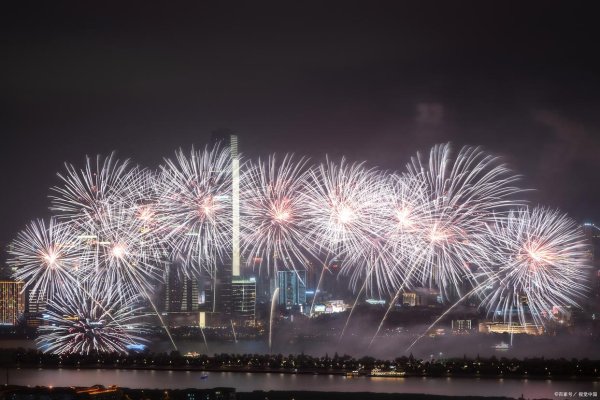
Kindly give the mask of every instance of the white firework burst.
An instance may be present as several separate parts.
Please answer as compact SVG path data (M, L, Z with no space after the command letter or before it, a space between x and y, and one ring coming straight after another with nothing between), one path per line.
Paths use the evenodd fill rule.
M272 265L275 271L280 267L295 269L298 262L304 265L308 265L307 252L300 244L305 240L307 231L306 227L309 210L306 203L306 197L302 195L307 174L306 159L294 160L291 155L286 155L280 162L272 155L267 162L260 161L249 166L242 176L241 205L241 226L242 248L248 262L254 264L259 260L266 263L268 272Z
M418 278L422 284L439 287L443 299L454 297L453 290L459 298L465 290L463 283L475 284L475 269L487 268L489 264L489 247L487 241L487 226L493 218L493 213L500 213L522 202L514 198L521 190L514 185L519 178L495 157L488 155L478 148L470 147L463 147L456 156L452 156L450 144L434 146L431 150L428 160L423 160L420 155L412 159L405 176L409 179L422 180L425 189L427 217L423 219L419 229L414 231L416 238L421 242L417 246L419 253L417 258L421 265L417 271Z
M46 353L61 354L81 354L118 353L124 354L128 352L127 346L146 341L143 337L138 336L144 331L144 326L134 321L140 310L135 306L136 298L125 298L116 294L116 292L108 293L91 292L84 290L75 290L73 296L69 298L56 297L50 301L45 312L48 324L39 328L39 335L36 341L38 348Z
M79 169L71 164L65 163L66 172L57 174L63 185L51 188L51 209L60 218L74 223L83 224L93 223L101 218L108 206L126 199L126 194L131 192L130 188L138 187L137 182L139 172L137 167L131 167L128 160L122 162L117 159L113 152L107 157L98 156L94 159L87 157L84 169Z
M165 229L165 238L171 250L172 258L184 265L184 272L188 277L197 276L203 268L213 275L217 260L224 260L225 252L232 240L232 162L229 148L216 145L200 151L193 150L187 155L181 150L177 152L174 160L168 158L161 168L157 210L160 225Z
M68 297L70 289L77 280L80 265L83 259L81 242L76 233L68 223L59 223L55 218L51 218L48 223L42 220L35 220L26 226L11 243L8 250L9 256L7 262L14 270L13 276L15 280L25 282L25 287L29 289L41 299L52 298L56 294Z
M342 260L342 273L351 275L352 284L356 287L360 277L368 277L373 266L373 262L388 262L381 258L386 254L380 252L384 223L381 210L383 206L381 176L374 169L367 169L361 164L348 164L344 159L338 164L328 161L317 168L310 170L304 194L309 211L307 224L308 234L303 244L311 249L314 254L326 253L326 258L337 258Z
M482 305L491 313L500 313L505 320L510 320L515 312L520 322L524 323L529 316L534 322L542 324L546 321L552 319L557 308L573 306L578 307L577 301L583 297L587 289L585 283L590 261L588 245L582 232L573 220L558 211L542 208L512 210L506 218L499 218L490 230L490 237L497 249L496 258L496 267L488 282L494 288L483 297Z
M374 264L371 275L371 279L375 279L379 288L389 294L409 288L416 284L417 270L422 266L424 251L421 235L423 230L430 225L431 211L429 206L425 183L420 179L408 176L401 176L397 174L388 174L384 183L381 209L384 232L382 236L380 256Z
M163 259L164 251L161 242L146 219L140 217L137 209L118 204L107 207L91 231L84 235L87 240L85 245L86 263L83 270L84 280L98 292L111 292L116 291L126 295L143 293L148 297L155 285L163 279L165 260Z

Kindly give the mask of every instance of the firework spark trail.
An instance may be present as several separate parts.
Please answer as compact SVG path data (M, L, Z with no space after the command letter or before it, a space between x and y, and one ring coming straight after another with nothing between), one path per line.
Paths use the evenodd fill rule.
M127 186L121 190L121 202L139 210L140 217L151 219L156 215L155 205L157 201L159 186L159 177L155 172L148 169L138 167L129 172L130 179ZM145 208L144 205L150 205L153 207Z
M277 287L274 291L272 296L271 303L270 313L269 332L268 345L270 354L272 351L272 335L273 331L274 313L275 306L279 293L279 288Z
M279 266L295 271L297 262L303 265L308 265L307 250L301 246L307 234L306 223L309 210L302 192L307 174L306 164L307 160L302 158L297 161L290 155L286 155L280 162L272 155L266 163L260 160L255 164L249 164L241 179L242 185L241 191L242 251L250 264L258 260L266 262L267 272L270 273L272 265L275 273Z
M161 326L165 331L166 332L171 343L175 351L178 351L178 348L167 325L165 323L155 304L150 295L147 291L146 288L142 287L141 289L143 294L150 304L155 314L158 318L160 322Z
M223 259L225 250L231 242L232 204L231 193L232 189L231 156L229 148L216 145L200 151L193 150L187 155L181 150L176 153L175 159L166 159L165 164L161 166L160 181L157 208L159 224L167 228L164 238L170 246L172 255L182 261L185 276L190 278L199 276L202 269L206 270L213 277L216 262Z
M577 299L582 298L586 290L585 279L588 260L588 247L584 237L575 222L560 212L544 208L525 208L509 212L508 218L499 218L490 229L490 238L498 249L496 253L497 271L493 285L494 289L483 298L482 303L489 313L500 310L505 319L516 308L520 322L525 323L527 311L531 314L534 323L543 325L545 320L552 319L555 307L578 306ZM522 296L525 296L528 310L523 305Z
M347 329L350 321L362 293L366 291L371 283L370 277L372 276L373 272L376 268L381 266L378 262L373 262L368 264L367 270L365 274L366 278L363 280L363 284L360 287L350 311L343 328L338 339L338 343L340 344Z
M438 317L421 335L417 337L405 351L405 353L409 352L412 347L421 339L426 335L428 331L434 327L439 322L451 311L457 306L465 299L475 294L479 291L483 290L488 283L489 282L485 282L475 287L464 295L453 304Z
M412 278L411 274L414 270L414 268L409 269L409 273L404 279L402 283L398 288L396 293L391 300L389 305L376 331L372 337L368 346L368 350L371 347L377 336L381 330L389 314L395 305L398 299L402 293L402 291L406 289L408 284Z
M309 316L313 316L314 303L315 303L322 281L325 271L328 269L325 263L322 266L322 270L314 293L309 312Z
M347 318L344 326L342 330L338 339L338 344L341 343L341 342L349 324L350 320L357 305L360 297L363 292L367 286L368 282L369 281L365 280L358 293L352 306L350 310L350 312Z
M238 341L237 340L237 336L234 325L233 320L230 319L230 323L231 325L232 331L234 338L234 343L236 343L236 345Z
M209 352L209 349L207 339L205 335L204 330L201 326L200 328L200 331L203 338L203 341L205 345L206 350L206 354L210 353Z
M127 299L115 294L100 298L101 306L90 300L88 296L81 291L77 290L73 292L74 300L58 297L50 301L46 312L50 324L39 327L40 335L36 340L39 347L45 352L61 354L77 353L81 354L106 353L120 353L125 355L128 351L127 346L145 340L135 334L143 331L143 326L134 322L135 314L139 310L134 307L135 298Z

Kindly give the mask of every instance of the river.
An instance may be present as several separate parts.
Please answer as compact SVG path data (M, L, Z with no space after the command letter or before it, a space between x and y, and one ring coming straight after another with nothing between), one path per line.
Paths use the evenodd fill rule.
M255 390L310 391L409 393L419 393L461 396L492 395L516 398L523 395L527 398L555 398L555 392L600 392L600 383L591 381L561 381L553 380L450 378L409 378L347 377L336 375L320 375L265 373L207 372L209 378L201 379L201 371L191 371L84 369L79 370L67 369L28 369L10 369L9 374L10 384L21 385L66 386L115 385L132 388L155 388L168 389L234 387L237 391L246 392Z

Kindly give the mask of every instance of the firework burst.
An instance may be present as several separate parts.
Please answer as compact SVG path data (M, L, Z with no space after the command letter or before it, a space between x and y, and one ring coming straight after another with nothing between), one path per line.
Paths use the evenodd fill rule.
M344 159L338 164L329 161L310 171L306 186L303 192L309 211L307 224L308 234L304 243L307 248L311 248L314 254L326 254L326 258L338 258L342 260L342 273L350 275L355 288L360 279L371 274L366 271L370 271L375 260L384 264L388 262L382 258L386 253L380 252L384 222L381 218L382 196L381 175L372 169L367 169L361 164L348 164Z
M41 220L32 221L12 242L8 250L9 254L8 265L14 269L13 276L15 280L25 282L25 286L41 299L53 298L55 294L68 297L70 289L75 281L82 259L82 248L76 233L68 224L57 222L55 218L51 218L48 223Z
M586 270L589 263L589 249L582 233L574 221L558 211L543 208L525 209L510 212L507 218L500 218L490 230L491 239L498 249L496 253L496 268L490 280L494 288L483 297L482 305L491 313L500 313L506 321L510 319L515 310L520 322L524 323L528 313L537 324L552 319L557 307L577 306L577 300L583 297L586 290L585 284Z
M357 163L327 161L311 168L305 159L271 157L242 168L239 205L234 174L238 167L228 147L212 146L186 153L180 150L160 167L158 173L117 160L114 155L87 160L83 170L66 163L66 173L59 174L62 184L51 189L51 210L57 214L49 222L35 221L20 232L9 248L9 265L15 269L14 278L26 282L26 287L48 300L54 328L45 328L39 342L46 352L123 352L123 344L131 342L128 330L121 326L133 314L132 296L143 294L165 326L152 299L156 284L163 281L167 263L173 263L186 278L198 278L204 270L212 280L238 242L236 214L239 206L242 256L251 264L264 261L268 270L308 265L314 257L327 265L334 260L341 264L341 273L349 276L352 289L370 296L393 294L392 305L404 289L421 286L438 288L443 299L466 298L474 293L482 297L482 305L491 313L511 317L515 309L523 322L528 312L537 323L551 319L556 307L576 306L577 299L585 292L583 273L588 262L584 242L574 223L561 213L544 209L523 209L516 176L500 160L475 147L464 147L454 154L448 144L434 146L426 157L416 154L403 173L384 173ZM113 303L123 307L124 315L113 308Z
M286 156L279 163L273 155L266 163L259 160L256 164L250 165L243 175L241 180L243 184L241 192L242 244L242 250L249 263L254 263L256 259L266 263L268 272L271 266L276 270L278 266L294 269L297 262L305 265L309 262L306 256L307 252L301 245L306 236L306 217L309 210L306 203L306 199L302 194L307 173L305 158L295 162L292 156Z
M130 188L136 188L139 172L137 167L131 167L128 160L120 162L113 153L105 158L98 156L94 160L86 156L85 169L79 169L70 164L65 164L66 173L57 175L64 185L51 188L51 209L60 218L74 223L83 224L93 223L99 220L105 212L106 207L123 200L127 198L127 193L131 193Z
M36 340L39 348L43 351L48 353L63 354L128 353L127 346L145 341L146 340L138 336L143 330L143 326L135 322L136 313L141 311L135 307L135 299L118 296L115 292L96 297L97 293L92 294L83 290L75 290L72 298L57 297L51 300L48 305L46 312L48 325L39 327L40 334Z
M85 245L85 253L87 262L82 273L86 282L98 292L124 292L128 294L149 293L162 278L164 269L163 250L162 243L149 226L147 220L140 217L138 210L121 204L106 207L100 219L89 234L84 236L88 239Z
M430 224L431 213L428 204L425 184L422 179L394 174L389 174L386 179L382 197L381 218L384 229L381 252L385 255L375 260L371 278L378 282L377 286L390 294L409 287L415 284L415 272L423 261L424 250L421 238L422 231Z
M489 246L487 242L487 226L493 218L493 213L500 213L522 202L512 199L521 190L513 185L519 178L496 158L486 154L478 148L463 147L456 156L452 155L450 146L446 144L433 147L426 162L418 154L408 166L407 179L422 180L425 189L427 217L421 220L420 228L414 232L416 240L420 242L417 246L417 258L420 264L417 274L421 284L438 287L443 298L452 298L455 291L459 298L465 290L463 283L476 284L474 271L489 266Z
M157 208L159 223L166 231L164 236L170 247L173 259L182 262L186 276L197 276L203 268L213 275L216 262L224 257L224 251L232 239L232 181L230 148L217 146L207 147L201 151L192 150L188 156L182 151L177 152L174 160L167 159L161 169Z

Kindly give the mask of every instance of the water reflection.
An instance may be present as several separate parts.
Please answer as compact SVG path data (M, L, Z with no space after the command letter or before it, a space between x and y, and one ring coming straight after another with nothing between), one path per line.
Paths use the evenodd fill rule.
M349 378L337 375L319 375L268 373L256 373L208 372L208 379L199 379L204 372L196 371L113 370L37 369L20 369L11 373L10 383L19 385L70 386L74 385L87 386L97 384L108 385L115 384L122 387L139 388L161 388L181 389L188 388L235 387L238 391L269 390L294 390L366 392L385 392L443 394L461 396L492 395L513 397L517 398L522 394L526 397L538 397L553 398L556 391L600 391L599 382L536 380L445 378L411 378L355 377Z

